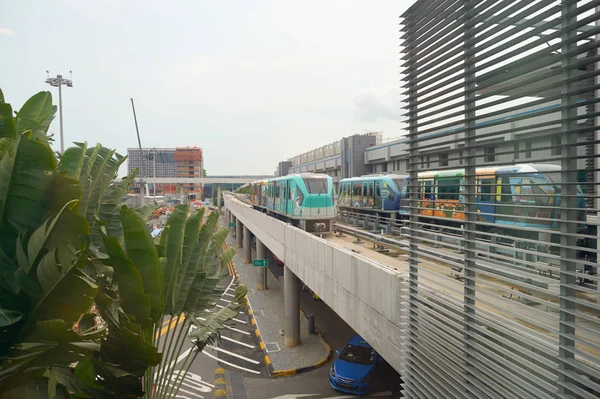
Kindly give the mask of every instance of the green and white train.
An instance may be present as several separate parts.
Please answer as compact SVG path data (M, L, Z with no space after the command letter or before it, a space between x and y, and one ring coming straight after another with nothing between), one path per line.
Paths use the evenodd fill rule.
M255 208L277 218L291 223L295 226L311 233L332 233L334 221L337 215L334 199L333 181L331 177L325 174L301 173L251 183L252 191L252 203Z

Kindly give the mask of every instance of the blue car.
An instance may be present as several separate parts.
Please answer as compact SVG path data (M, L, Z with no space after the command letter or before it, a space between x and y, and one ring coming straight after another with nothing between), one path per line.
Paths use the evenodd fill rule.
M337 351L338 357L331 368L329 378L330 385L336 390L359 395L367 394L375 389L376 382L374 377L377 366L384 360L377 353L358 333L349 342L341 352Z

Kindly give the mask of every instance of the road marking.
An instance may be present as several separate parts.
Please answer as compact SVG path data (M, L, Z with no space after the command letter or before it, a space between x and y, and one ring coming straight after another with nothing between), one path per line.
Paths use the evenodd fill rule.
M255 347L256 346L252 345L239 341L236 340L226 336L222 335L221 338L227 340L231 342L236 343L243 346L254 349Z
M203 351L202 353L207 356L221 363L226 364L232 367L233 367L249 372L256 374L260 374L260 371L258 371L240 366L237 365L226 361L208 353Z
M250 333L233 327L227 326L225 326L226 329L238 332L245 335L251 335ZM199 321L203 321L207 319L205 319L201 317L197 317L197 318Z
M177 318L178 317L172 317L170 320L170 324L162 328L159 335L161 336L165 334L167 331L183 322L185 320L185 316L182 315Z
M235 297L235 295L227 293L228 292L224 292L223 295L226 295L231 297Z
M242 330L237 329L233 327L227 326L225 326L226 329L238 332L248 336L251 335L250 333Z
M232 301L228 300L222 298L219 298L220 301L225 301L223 302L232 303L230 302Z
M216 303L216 307L222 308L226 307L218 304L217 304ZM243 312L238 312L238 314L243 314Z
M241 359L254 364L258 364L261 362L245 357L240 355L215 346L210 346L211 348L215 350Z

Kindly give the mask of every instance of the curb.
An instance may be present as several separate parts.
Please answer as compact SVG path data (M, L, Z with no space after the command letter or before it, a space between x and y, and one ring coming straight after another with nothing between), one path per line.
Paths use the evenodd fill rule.
M219 367L219 368L215 369L214 378L214 383L215 387L214 396L216 398L223 398L227 397L227 392L225 376L225 369Z
M259 342L260 348L262 349L269 372L272 377L286 377L314 370L324 365L331 359L333 352L331 347L321 334L315 328L315 331L325 345L328 352L327 356L315 364L294 369L276 370L273 367L265 345L255 320L250 303L248 301L248 313L251 319L251 322L255 329L255 334ZM277 284L279 284L278 280L271 271L267 269L270 274L277 280ZM305 313L304 313L301 308L300 313L306 317ZM237 270L236 275L237 277Z
M246 297L247 312L250 322L254 329L255 337L263 354L266 365L270 375L273 377L286 377L314 370L324 365L331 359L333 352L331 347L321 334L315 328L315 331L325 345L328 352L327 356L315 364L313 365L294 369L278 370L274 370L270 357L268 354L264 341L260 332L250 303L248 297ZM236 278L236 281L241 285L241 281L234 262L230 263ZM277 284L279 284L278 280L269 269L267 269L273 276L277 280ZM301 314L306 317L303 311L300 310Z

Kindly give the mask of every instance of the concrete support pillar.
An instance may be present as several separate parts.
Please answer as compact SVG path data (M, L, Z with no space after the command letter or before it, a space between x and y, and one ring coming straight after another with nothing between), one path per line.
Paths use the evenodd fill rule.
M221 211L221 185L219 184L217 184L217 210L219 214Z
M266 279L267 281L267 267L257 267L255 272L256 276L256 284L257 290L262 291L267 288ZM267 250L264 244L256 237L256 259L267 259Z
M242 248L242 228L243 226L239 219L238 219L234 217L235 227L236 240L236 244L238 248Z
M244 259L244 263L250 263L252 262L251 255L251 243L250 245L251 239L250 241L251 234L248 228L244 224L243 229L243 237Z
M296 275L285 265L284 274L284 316L285 320L284 325L284 331L285 335L284 340L286 347L294 347L300 345L300 281Z

